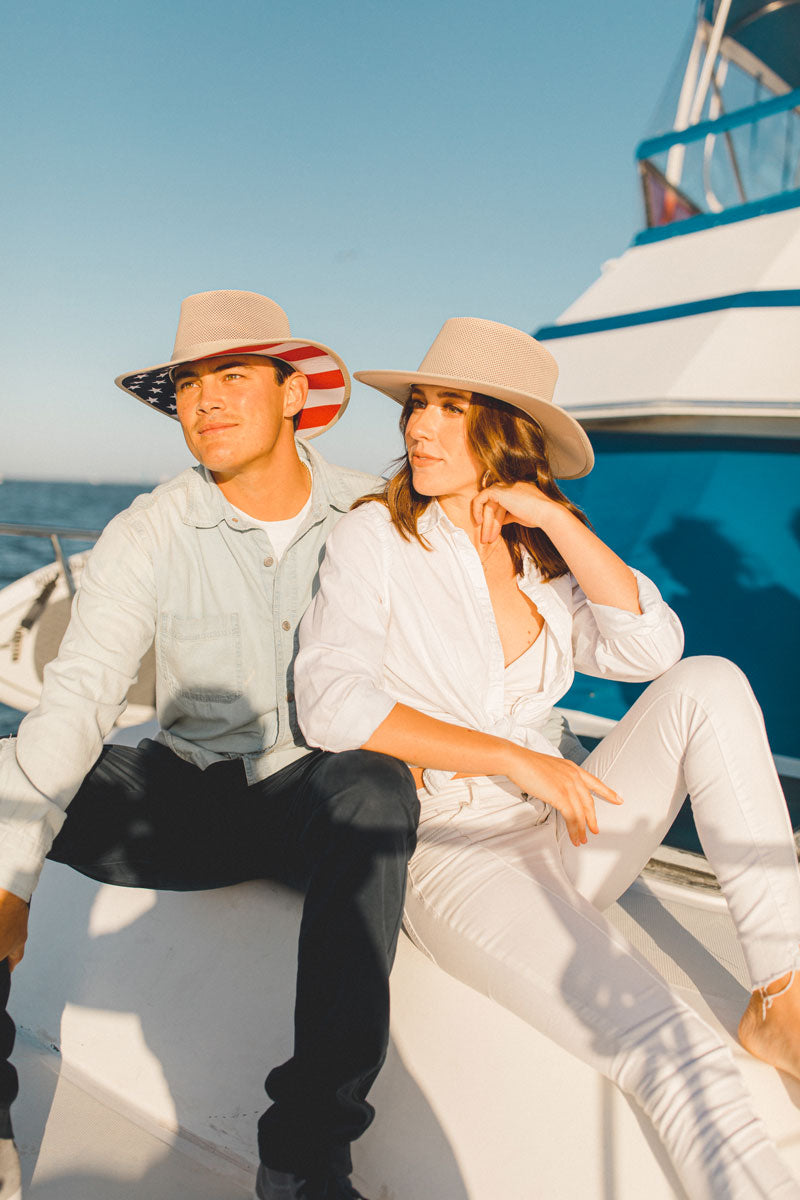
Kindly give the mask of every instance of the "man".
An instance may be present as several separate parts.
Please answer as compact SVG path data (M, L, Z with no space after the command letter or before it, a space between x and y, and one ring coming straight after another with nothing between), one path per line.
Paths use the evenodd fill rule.
M320 343L292 337L282 308L254 293L221 290L185 299L171 361L116 380L123 390L180 422L188 446L200 464L137 500L109 524L88 561L58 658L47 670L40 705L23 720L17 738L0 744L0 955L12 970L24 952L29 898L46 855L107 883L178 890L217 887L261 876L304 886L305 898L299 944L294 1055L266 1079L272 1105L259 1121L258 1200L332 1200L359 1197L351 1183L350 1141L365 1130L374 1113L365 1096L385 1057L388 1035L388 979L401 917L406 863L414 844L418 803L409 771L393 758L362 751L341 755L307 749L297 724L291 683L297 625L311 596L325 538L339 516L374 483L367 475L330 466L294 432L315 436L337 420L349 395L349 374L338 356ZM103 746L143 656L155 638L159 735L137 747ZM8 1062L0 1071L0 1174L7 1173L3 1200L19 1189L8 1109L16 1094L16 1075ZM0 1050L10 1051L14 1027L0 1027Z

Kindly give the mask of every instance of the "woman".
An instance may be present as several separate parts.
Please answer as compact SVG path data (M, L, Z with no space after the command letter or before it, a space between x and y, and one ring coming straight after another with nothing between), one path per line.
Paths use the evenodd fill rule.
M558 368L548 352L525 333L492 322L461 318L447 321L417 372L366 372L356 376L400 402L407 455L388 485L341 520L327 544L317 598L303 621L295 678L299 720L310 744L337 751L362 746L404 759L415 768L422 806L418 848L410 867L405 923L414 942L452 974L491 996L619 1083L650 1115L692 1197L800 1196L755 1116L727 1049L601 915L628 886L659 844L688 790L703 846L728 901L752 979L753 996L740 1026L740 1039L752 1053L800 1077L800 885L791 829L756 702L742 673L725 659L702 658L680 661L683 631L651 582L625 565L595 534L553 480L586 474L594 460L581 426L551 402ZM552 709L569 688L575 670L623 680L656 680L588 758Z

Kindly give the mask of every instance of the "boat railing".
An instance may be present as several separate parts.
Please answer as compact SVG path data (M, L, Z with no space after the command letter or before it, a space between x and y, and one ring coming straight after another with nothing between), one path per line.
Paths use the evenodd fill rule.
M75 595L75 583L68 559L61 544L62 540L71 540L95 542L100 536L101 531L85 529L10 523L0 523L0 535L45 538L50 540L56 560L64 576L70 595Z
M640 142L636 152L643 189L648 229L637 236L640 243L658 238L658 231L677 222L690 221L683 231L737 218L796 207L800 202L800 89L796 88L784 94L730 111L719 109L718 113L686 128L675 129ZM679 168L674 167L675 154L680 153Z

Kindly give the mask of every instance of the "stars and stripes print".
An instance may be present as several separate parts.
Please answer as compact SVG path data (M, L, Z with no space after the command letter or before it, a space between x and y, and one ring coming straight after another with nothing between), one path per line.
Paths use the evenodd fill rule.
M126 377L122 381L122 387L141 400L162 412L177 419L174 387L169 375L169 367L159 370L141 373Z
M263 353L290 363L306 375L309 385L309 393L298 423L298 433L305 437L313 437L327 429L339 416L345 402L346 388L344 375L340 366L333 357L316 346L290 341L237 346L224 353ZM175 393L170 371L174 364L164 364L151 370L125 376L119 382L122 388L143 402L172 418L177 420ZM219 352L207 357L220 357Z

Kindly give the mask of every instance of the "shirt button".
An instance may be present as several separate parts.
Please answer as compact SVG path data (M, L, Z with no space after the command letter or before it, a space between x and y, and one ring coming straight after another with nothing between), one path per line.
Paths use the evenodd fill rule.
M267 556L263 561L265 567L272 567L274 560L272 556Z
M286 698L287 702L290 704L294 703L295 699L295 696L293 692L288 692Z
M282 624L282 629L286 631L290 630L291 626L290 622L288 620L284 620L281 624Z

